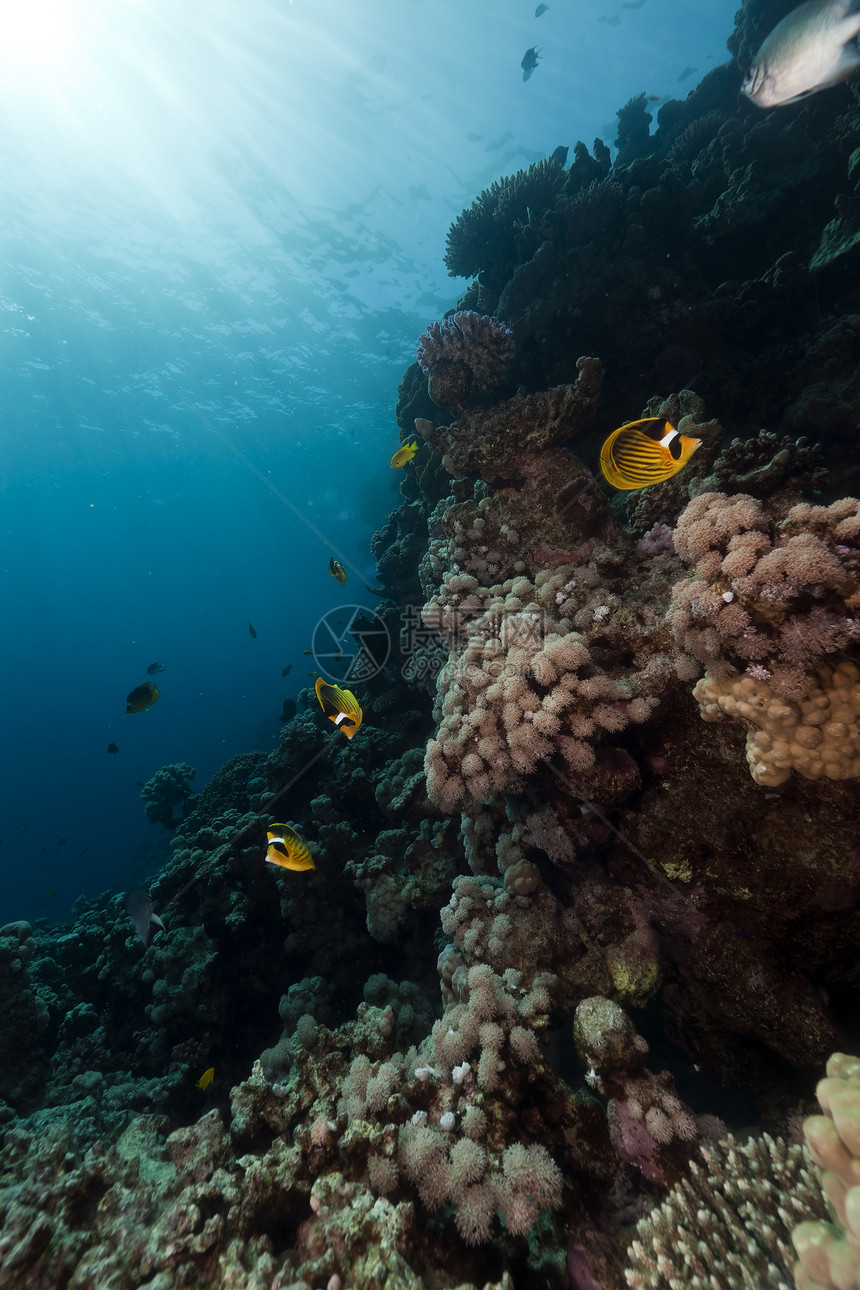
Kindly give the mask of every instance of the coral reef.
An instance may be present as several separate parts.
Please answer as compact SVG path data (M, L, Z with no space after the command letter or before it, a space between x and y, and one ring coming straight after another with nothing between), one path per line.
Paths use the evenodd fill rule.
M640 1222L630 1251L626 1282L634 1290L683 1290L695 1284L705 1290L744 1290L752 1284L777 1290L792 1290L792 1225L811 1214L824 1218L826 1211L818 1182L802 1148L766 1135L741 1145L732 1137L699 1148L705 1165L693 1161L689 1177L676 1186L662 1206Z
M809 1209L809 1217L794 1229L792 1239L800 1261L794 1268L797 1290L829 1290L860 1283L860 1225L857 1214L857 1203L860 1192L858 1161L860 1157L860 1062L857 1058L838 1053L828 1060L826 1078L819 1082L815 1092L824 1114L808 1118L803 1125L804 1136L811 1155L822 1171L821 1186L828 1203L824 1213Z
M718 720L720 713L745 723L749 728L745 753L755 782L772 787L784 783L794 770L811 780L860 778L860 670L855 664L844 661L833 668L822 665L806 683L806 696L797 703L786 699L782 690L754 673L722 678L707 676L698 682L693 692L705 721Z
M431 323L419 339L417 359L422 371L428 375L428 391L434 404L459 411L468 405L472 391L491 391L501 382L514 354L513 335L499 319L481 315L469 310L459 310L440 323Z
M184 811L187 803L194 795L189 782L196 777L196 771L185 762L162 767L143 787L140 795L145 804L145 814L152 823L159 823L168 828L175 828ZM181 808L179 817L175 814L177 807Z
M479 195L468 209L459 216L448 232L445 263L451 276L471 277L481 270L502 282L509 276L516 262L516 230L523 225L528 225L552 205L556 195L565 188L566 173L551 160L536 162L527 169L493 184Z
M857 1061L833 1056L806 1134L834 1211L830 1218L801 1149L784 1141L810 1107L811 1084L827 1055L857 1038L860 839L860 508L853 460L858 415L856 257L859 109L848 85L771 114L738 99L739 68L728 63L656 114L639 94L618 111L617 159L577 142L569 169L550 159L493 184L451 227L445 261L452 275L476 276L453 315L429 328L400 388L397 423L422 449L371 542L391 652L358 691L365 718L354 741L337 736L307 689L274 749L234 756L194 795L190 765L165 766L142 791L147 817L170 829L147 884L166 929L144 947L117 892L77 903L69 926L14 923L0 930L4 1064L0 1085L0 1282L11 1290L86 1290L89 1285L292 1290L462 1290L791 1285L793 1224L802 1290L857 1281ZM639 409L703 441L687 469L659 486L612 498L595 470L600 443ZM316 868L299 874L265 865L266 826L287 819L307 840ZM744 0L731 46L743 63L784 10L774 0ZM641 1219L627 1269L621 1254Z
M0 1001L0 1037L4 1054L0 1078L0 1099L16 1106L24 1106L30 1103L43 1085L46 1074L45 1054L40 1041L48 1025L48 1010L34 988L29 968L35 947L31 926L26 922L20 921L0 927L0 980L3 986Z
M673 588L669 619L679 646L709 669L694 691L706 720L716 720L720 711L751 726L746 755L756 782L773 786L785 782L793 768L809 778L848 778L860 775L860 687L860 672L852 659L859 657L860 621L855 616L860 600L860 502L847 497L827 507L798 503L777 521L756 499L744 494L702 493L685 508L674 530L675 545L682 558L696 569L693 577L679 580Z
M524 479L536 469L550 450L560 451L559 445L572 438L591 419L597 407L603 380L603 371L598 359L581 357L576 364L578 374L575 383L529 396L519 395L490 410L475 409L461 416L449 427L437 427L427 420L416 420L416 427L431 447L443 453L443 463L449 473L475 475L488 483Z

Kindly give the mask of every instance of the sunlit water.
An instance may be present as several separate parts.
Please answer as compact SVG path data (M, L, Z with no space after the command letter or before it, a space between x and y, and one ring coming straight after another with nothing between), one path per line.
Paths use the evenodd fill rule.
M388 459L398 442L393 410L398 384L422 328L452 305L465 284L448 278L442 261L447 226L484 186L576 140L614 139L616 110L634 93L681 98L723 58L736 4L646 0L641 5L559 0L538 20L532 3L477 0L249 0L233 3L151 0L30 0L5 6L0 61L2 412L0 435L0 674L3 678L0 919L66 916L75 896L126 887L146 874L162 831L146 822L137 785L166 763L186 760L198 769L197 787L233 753L277 744L281 703L307 683L306 647L316 621L345 595L326 572L332 545L371 580L368 539L398 498ZM172 381L293 503L289 509L171 392ZM124 699L155 659L165 663L157 706L127 717ZM536 74L524 85L519 60L531 45L543 53ZM326 543L302 524L294 511L308 515Z

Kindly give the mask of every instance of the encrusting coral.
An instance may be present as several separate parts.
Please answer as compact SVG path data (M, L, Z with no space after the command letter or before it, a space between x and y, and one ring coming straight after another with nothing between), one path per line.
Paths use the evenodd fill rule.
M771 788L787 781L794 770L811 780L860 778L860 669L852 662L843 661L834 667L820 666L805 680L806 696L798 701L787 700L773 684L750 673L728 677L704 676L692 691L705 721L717 721L721 715L740 720L747 726L746 755L754 781Z

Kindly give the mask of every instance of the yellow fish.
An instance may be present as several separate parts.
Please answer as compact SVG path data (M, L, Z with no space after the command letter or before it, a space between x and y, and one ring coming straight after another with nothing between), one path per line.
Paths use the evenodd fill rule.
M316 694L325 715L330 720L351 740L362 724L363 716L362 709L351 692L325 682L322 677L318 677L315 683Z
M632 490L647 487L669 479L682 469L701 445L701 440L682 435L667 421L662 423L660 418L651 417L627 423L612 433L604 443L600 451L600 465L603 475L611 485L620 490ZM656 440L636 427L648 425L659 430L662 437Z
M207 1069L196 1083L196 1087L202 1091L204 1091L211 1083L214 1077L214 1067Z
M126 713L137 713L146 710L158 700L159 694L158 688L152 682L146 682L134 688L127 696L127 702Z
M288 825L275 823L267 829L267 846L266 861L284 868L296 871L313 870L315 866L307 845L297 832Z
M329 572L331 576L335 578L342 587L346 583L347 577L346 572L342 564L336 559L332 557L329 562Z
M397 469L405 466L415 455L419 448L419 443L415 439L412 443L402 446L391 458L390 465L392 469Z

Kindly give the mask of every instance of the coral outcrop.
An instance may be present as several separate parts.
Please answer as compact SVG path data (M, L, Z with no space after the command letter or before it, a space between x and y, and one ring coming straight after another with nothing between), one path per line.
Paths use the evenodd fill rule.
M143 787L140 795L145 804L146 817L153 823L160 823L168 828L174 828L185 809L186 804L194 795L189 783L196 777L196 771L185 762L162 767ZM175 813L180 807L180 815Z
M422 371L428 375L428 391L434 404L460 411L468 405L472 391L490 391L500 384L513 357L514 347L512 332L499 319L480 315L470 310L458 310L441 323L431 323L419 339L417 359Z
M809 1216L794 1229L791 1237L799 1259L794 1269L797 1290L832 1290L860 1282L860 1222L857 1211L860 1198L860 1135L860 1059L837 1052L828 1060L826 1076L817 1086L816 1094L824 1114L811 1116L803 1124L803 1134L813 1159L823 1172L820 1178L821 1187L828 1203L824 1214L810 1206Z

